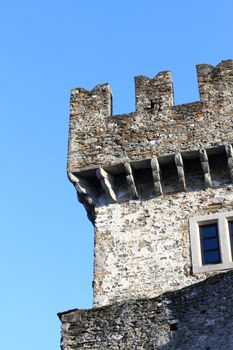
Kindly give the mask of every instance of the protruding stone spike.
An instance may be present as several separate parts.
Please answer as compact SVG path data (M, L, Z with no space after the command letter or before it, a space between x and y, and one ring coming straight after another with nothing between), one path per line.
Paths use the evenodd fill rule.
M163 193L161 182L160 175L160 168L159 164L158 159L154 157L154 158L151 159L151 166L153 179L154 183L154 187L156 196L162 195Z
M175 162L177 170L179 181L180 184L183 190L187 189L186 188L185 176L184 171L183 160L181 155L178 151L175 155Z
M108 197L111 202L116 202L116 195L114 189L114 182L113 177L109 174L102 168L98 168L96 171L96 175L100 181L101 185L105 191Z
M212 181L210 171L208 157L206 150L202 148L202 149L199 150L199 154L202 166L203 174L204 172L204 177L205 187L207 188L211 188L212 186Z
M124 165L126 173L127 174L126 177L127 182L130 188L131 194L133 199L138 199L139 197L138 193L134 179L133 172L130 164L129 163L125 163Z

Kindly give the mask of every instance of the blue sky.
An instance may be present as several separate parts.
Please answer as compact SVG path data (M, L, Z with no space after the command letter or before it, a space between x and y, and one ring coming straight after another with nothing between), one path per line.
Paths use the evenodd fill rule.
M76 200L75 191L66 178L66 162L70 89L79 86L89 89L99 83L110 82L113 92L115 114L134 111L134 95L133 76L138 75L153 76L162 70L172 70L174 80L176 104L198 100L195 64L202 63L216 64L223 59L233 58L233 23L232 18L233 4L231 0L160 1L150 0L100 1L88 0L33 0L9 1L0 3L0 43L1 47L0 64L1 159L0 244L0 309L1 313L0 328L0 343L3 350L59 350L60 323L55 313L73 308L86 308L92 306L93 242L93 230L82 207Z

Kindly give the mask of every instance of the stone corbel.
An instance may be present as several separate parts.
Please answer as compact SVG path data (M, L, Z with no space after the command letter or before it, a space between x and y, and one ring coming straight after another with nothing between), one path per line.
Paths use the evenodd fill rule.
M73 173L69 172L68 173L68 177L69 179L73 184L76 189L78 197L78 200L82 203L86 204L88 206L93 206L97 203L96 192L94 188L88 183L88 181L80 177L75 176Z
M231 180L233 183L233 149L231 144L229 144L225 146L225 148L228 160L228 167L230 175Z
M126 173L126 179L128 184L130 188L131 194L133 199L138 199L139 197L138 193L134 179L134 178L131 166L129 163L125 163L124 166Z
M205 149L201 148L199 151L199 154L201 162L203 172L204 176L205 187L207 188L211 188L212 186L212 180L211 178L209 164L208 157L207 153Z
M117 201L116 196L116 194L114 188L114 182L113 177L102 168L98 168L96 171L96 175L97 177L100 181L102 187L106 193L110 201L110 202L114 203Z
M160 173L160 168L158 160L155 156L154 158L151 159L151 166L153 179L155 192L155 195L158 196L162 195L163 193L161 182Z
M183 160L181 155L178 151L175 155L175 162L177 170L179 181L180 185L184 191L186 190L186 186L184 170Z

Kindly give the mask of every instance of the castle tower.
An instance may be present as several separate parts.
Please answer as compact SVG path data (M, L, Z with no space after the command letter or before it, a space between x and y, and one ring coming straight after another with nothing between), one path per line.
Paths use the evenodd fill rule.
M233 146L233 60L227 60L214 67L206 64L198 65L197 70L200 101L181 105L174 105L173 96L173 84L170 72L165 71L152 78L141 76L135 78L136 111L126 115L112 115L112 94L108 84L99 85L90 91L81 88L73 89L71 93L68 162L68 176L76 189L79 201L85 206L89 218L93 223L95 231L94 274L94 308L106 306L108 311L117 303L126 303L128 308L139 300L159 300L164 293L168 292L175 296L185 287L192 288L197 283L208 289L204 281L212 276L233 268ZM88 346L88 340L83 348L98 349L166 349L163 340L153 340L148 347L142 345L139 338L130 344L113 342L110 347L100 340ZM77 345L79 336L69 333L66 328L63 333L63 349L78 349L83 347ZM72 312L68 322L65 314L59 314L64 324L72 324L74 317ZM144 323L145 329L141 334L142 340L148 326ZM163 299L164 312L166 316L166 299ZM148 318L148 310L140 315ZM81 327L76 317L77 328Z

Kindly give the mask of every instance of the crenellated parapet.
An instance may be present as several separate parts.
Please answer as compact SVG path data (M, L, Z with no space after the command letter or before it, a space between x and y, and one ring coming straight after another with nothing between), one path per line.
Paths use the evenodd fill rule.
M169 71L162 72L151 79L145 76L139 76L135 78L136 111L125 115L112 115L112 93L108 84L99 85L90 91L80 88L71 90L68 164L68 174L77 191L79 200L84 204L92 220L94 216L94 205L104 203L113 203L118 201L142 198L142 191L148 197L162 195L168 191L165 184L170 181L174 183L169 187L176 191L186 191L189 187L188 172L191 166L187 165L193 158L203 180L203 187L207 188L217 185L212 178L213 169L209 165L209 157L220 157L227 172L227 178L233 179L232 161L233 123L233 60L227 60L222 62L215 67L204 64L197 66L198 84L200 96L200 101L181 105L174 105L172 77ZM173 176L175 180L167 181ZM145 191L145 186L151 190Z
M200 101L181 105L173 105L173 84L170 72L161 72L153 79L143 76L135 77L136 112L124 115L118 115L112 116L112 94L108 84L99 85L90 91L80 88L71 91L70 115L68 171L77 171L99 166L109 166L123 162L147 158L164 154L171 154L178 150L179 151L203 147L209 147L221 144L230 143L233 138L232 126L233 100L233 60L222 61L217 67L206 65L197 65Z

